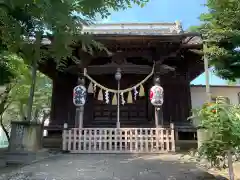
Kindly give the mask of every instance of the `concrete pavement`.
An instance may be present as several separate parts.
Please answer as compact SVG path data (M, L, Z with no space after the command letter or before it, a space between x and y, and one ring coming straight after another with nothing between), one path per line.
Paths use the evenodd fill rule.
M201 179L208 180L217 179L211 175L198 168L194 163L179 162L174 155L131 155L97 154L63 154L63 155L52 157L46 160L40 161L22 168L9 174L4 174L0 175L0 180L176 180L195 180Z

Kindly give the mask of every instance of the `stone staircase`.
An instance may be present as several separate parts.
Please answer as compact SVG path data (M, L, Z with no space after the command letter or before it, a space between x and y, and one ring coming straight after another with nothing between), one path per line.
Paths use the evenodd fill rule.
M0 148L0 168L7 166L6 165L6 161L5 154L7 150L6 148Z
M58 134L56 134L44 137L43 140L43 147L51 150L61 150L62 148L62 134L60 133Z

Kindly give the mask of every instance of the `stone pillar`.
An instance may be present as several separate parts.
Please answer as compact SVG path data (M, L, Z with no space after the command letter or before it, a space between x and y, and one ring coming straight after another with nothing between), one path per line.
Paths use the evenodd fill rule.
M8 152L6 155L7 163L21 163L19 164L29 163L37 158L36 157L36 153L40 151L42 148L41 144L42 145L41 141L42 137L42 131L41 124L36 122L20 121L12 121L11 124L11 130L9 148Z

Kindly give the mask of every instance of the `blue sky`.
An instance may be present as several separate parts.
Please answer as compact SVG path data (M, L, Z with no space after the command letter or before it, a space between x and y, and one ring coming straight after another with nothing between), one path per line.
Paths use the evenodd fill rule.
M186 29L190 26L194 25L198 25L200 22L198 18L201 13L207 11L207 8L204 6L205 0L151 0L143 9L137 6L133 6L133 8L124 11L118 12L113 12L111 16L107 19L101 21L105 23L110 22L118 23L121 22L123 23L130 22L174 22L177 20L181 21L184 29ZM226 83L225 81L219 78L212 73L211 72L210 79L210 83L213 85L221 85ZM205 79L204 74L201 75L192 82L192 84L205 84Z

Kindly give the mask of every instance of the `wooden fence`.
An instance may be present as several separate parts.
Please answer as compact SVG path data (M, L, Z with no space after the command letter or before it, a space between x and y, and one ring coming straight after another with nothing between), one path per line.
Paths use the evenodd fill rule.
M159 153L174 152L175 150L174 126L171 123L170 128L108 128L77 128L67 129L67 124L64 124L65 128L63 132L63 142L62 147L63 151L68 151L71 153Z

